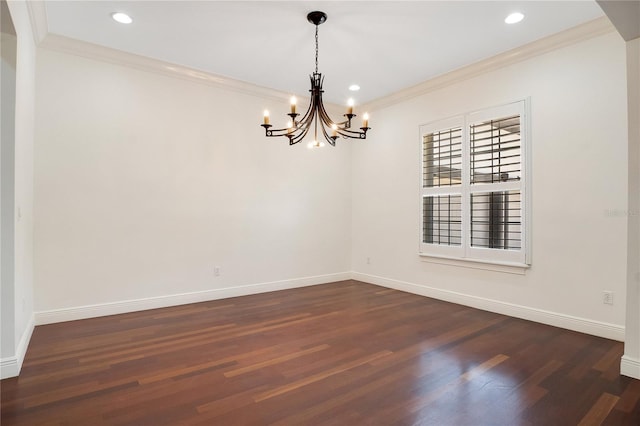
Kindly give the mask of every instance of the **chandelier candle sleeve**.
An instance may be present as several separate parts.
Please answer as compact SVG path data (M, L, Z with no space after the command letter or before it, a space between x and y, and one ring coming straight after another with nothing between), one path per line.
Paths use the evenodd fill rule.
M363 125L359 129L351 127L352 120L355 116L353 99L349 99L347 110L344 121L336 121L331 119L324 106L322 98L323 92L323 76L318 71L318 26L326 21L327 16L324 12L314 11L307 14L307 20L315 26L315 70L310 76L311 89L310 104L303 116L297 112L297 100L295 96L291 97L290 104L290 113L286 114L290 119L285 128L276 129L270 124L269 113L265 109L264 120L262 126L265 130L265 137L287 137L290 145L301 142L313 128L313 142L309 143L309 147L322 147L325 143L320 141L320 137L324 137L327 142L333 146L339 137L347 139L365 139L369 128L369 117L366 113L363 117Z

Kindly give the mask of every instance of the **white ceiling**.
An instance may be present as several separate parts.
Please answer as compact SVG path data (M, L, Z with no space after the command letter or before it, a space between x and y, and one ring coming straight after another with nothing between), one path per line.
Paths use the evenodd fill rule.
M46 1L48 32L204 71L303 96L309 92L309 75L314 69L314 26L306 21L306 14L314 9L327 12L328 20L319 27L319 70L325 77L325 99L342 105L348 97L354 97L358 103L368 102L469 64L603 16L603 12L594 1L238 1ZM109 17L115 11L127 12L135 21L130 25L118 24ZM520 24L506 25L503 18L512 11L524 12L525 18ZM348 91L348 85L358 83L363 88L355 94Z

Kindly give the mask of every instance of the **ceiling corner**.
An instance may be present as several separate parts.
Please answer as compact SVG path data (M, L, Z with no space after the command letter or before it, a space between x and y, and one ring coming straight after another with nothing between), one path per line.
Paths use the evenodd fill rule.
M626 42L640 37L640 0L597 0L598 4Z

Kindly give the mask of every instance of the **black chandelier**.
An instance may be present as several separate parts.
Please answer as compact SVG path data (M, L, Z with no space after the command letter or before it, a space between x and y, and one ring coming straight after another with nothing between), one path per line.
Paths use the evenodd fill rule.
M264 112L264 122L261 126L265 128L265 136L270 137L278 137L283 136L288 138L291 145L301 142L310 130L313 124L314 130L314 140L309 144L309 148L325 146L323 142L318 139L319 130L326 141L334 147L337 138L341 136L345 138L365 139L368 129L368 113L363 115L362 127L358 130L351 130L352 119L357 116L353 113L353 101L350 100L344 122L335 122L330 118L322 102L322 90L323 79L322 74L318 72L318 26L326 21L327 15L320 11L312 11L307 16L307 20L316 26L315 31L315 72L310 76L311 84L311 97L310 104L305 114L298 120L300 114L296 113L296 97L291 97L291 109L288 115L290 119L286 128L278 129L271 129L268 110Z

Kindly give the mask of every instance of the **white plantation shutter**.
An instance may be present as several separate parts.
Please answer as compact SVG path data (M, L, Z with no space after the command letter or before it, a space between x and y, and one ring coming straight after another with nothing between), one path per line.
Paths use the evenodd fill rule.
M423 231L423 242L433 244L456 246L461 246L462 238L462 221L461 196L459 195L423 196L423 218L424 222Z
M527 129L525 100L515 103L484 110L421 126L422 159L421 188L422 224L420 250L421 254L503 263L527 264L526 217L527 199L525 149Z
M462 219L462 175L464 170L463 163L463 121L458 118L454 118L443 122L434 123L434 126L422 126L422 181L421 185L422 209L422 226L421 247L429 246L438 248L439 253L452 256L461 256L463 236Z

